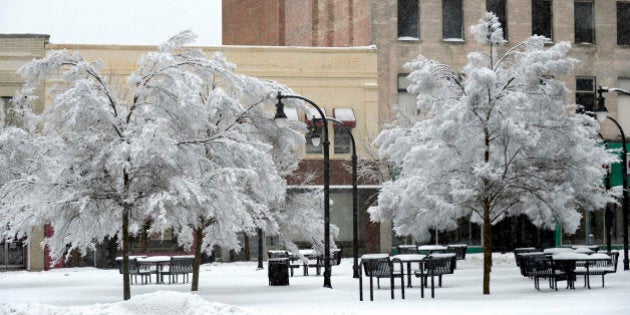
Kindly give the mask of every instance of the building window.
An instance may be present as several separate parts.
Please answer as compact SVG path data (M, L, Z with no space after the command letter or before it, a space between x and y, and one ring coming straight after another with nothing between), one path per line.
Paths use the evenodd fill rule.
M544 36L553 41L552 32L552 0L532 0L532 35L537 35Z
M496 16L501 24L503 31L504 39L508 40L508 27L506 9L506 0L486 0L486 11L491 12Z
M593 2L576 1L574 5L574 21L575 43L595 43L594 21L593 8Z
M442 0L442 12L443 34L443 39L447 40L452 39L463 39L463 32L462 28L463 20L462 4L462 0Z
M350 153L351 145L351 137L349 129L341 127L334 127L334 154L346 154Z
M398 106L397 110L401 111L408 115L413 115L418 113L417 108L415 95L412 94L407 91L407 87L409 86L410 82L407 78L407 74L399 74L397 83L398 89L397 102Z
M617 2L617 45L630 45L630 2Z
M398 38L401 39L409 38L412 39L419 39L419 19L418 0L398 0Z
M311 140L312 136L312 132L310 131L307 133L305 137L306 141L306 153L309 154L322 154L323 152L323 146L321 142L323 142L323 131L323 127L319 126L314 126L316 127L309 127L312 128L317 128L319 132L319 136L321 140L319 145L315 146L313 145Z
M12 107L13 105L11 102L12 98L10 97L6 97L2 96L4 97L0 97L0 106L3 114L4 120L5 125L14 125L15 123L15 113Z
M596 86L594 77L576 77L576 96L575 94L576 104L583 106L578 110L579 112L588 111L593 111L596 106Z

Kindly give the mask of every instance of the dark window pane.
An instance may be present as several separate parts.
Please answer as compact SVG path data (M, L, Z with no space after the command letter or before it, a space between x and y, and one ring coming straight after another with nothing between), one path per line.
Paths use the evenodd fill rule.
M576 90L579 91L585 91L594 92L594 80L590 78L576 78Z
M575 2L574 11L575 39L575 43L594 43L594 36L593 13L593 2Z
M350 135L347 130L348 129L342 128L334 128L334 154L345 154L350 153L351 146L351 142Z
M418 25L419 20L418 17L418 0L398 0L398 37L412 37L419 38Z
M576 95L575 93L576 104L583 105L583 110L588 111L593 111L595 107L596 98L595 85L595 77L583 77L581 78L576 78Z
M618 45L630 45L630 2L617 2L617 41Z
M442 4L443 32L443 39L455 38L459 39L463 38L462 33L462 20L463 16L462 11L462 0L443 0Z
M595 103L595 96L592 94L580 93L576 93L576 104L580 104L580 105L584 106L584 110L589 111L593 111Z
M552 39L552 2L549 0L532 0L532 35L540 35Z
M507 41L508 28L506 10L506 0L486 0L486 11L494 13L498 18L503 30L504 36Z

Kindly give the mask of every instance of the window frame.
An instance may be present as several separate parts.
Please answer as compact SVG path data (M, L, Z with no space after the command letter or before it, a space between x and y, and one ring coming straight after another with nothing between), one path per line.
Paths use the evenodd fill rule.
M554 38L553 25L554 27L553 18L554 20L553 7L553 0L532 0L531 24L532 30L532 35L539 35L548 37L553 43ZM549 24L548 28L549 36L546 34L537 34L538 29L536 29L534 21L537 14L534 13L547 13L545 12L536 12L537 8L536 3L548 3L548 16L549 14L548 20L548 24Z
M617 41L617 46L630 46L630 23L619 23L620 18L623 19L623 16L620 16L620 6L626 6L626 18L630 18L630 1L616 1L616 7ZM621 28L626 25L625 29Z
M463 0L442 0L442 41L449 42L460 42L464 41L464 27L463 22L464 18L463 5ZM459 3L459 6L453 6L453 8L458 7L459 9L459 19L449 18L452 16L446 16L446 12L451 10L446 10L447 3L450 5L454 4ZM458 36L448 36L452 34L447 34L451 29L446 26L453 26L453 30L458 29ZM458 28L456 24L451 25L450 23L458 23ZM449 24L446 24L448 20Z
M338 127L336 126L333 128L334 132L334 154L351 154L351 129L346 127Z
M575 103L584 106L582 111L593 111L597 105L597 82L595 76L575 76ZM578 80L590 80L592 85L592 90L579 89ZM587 94L592 100L592 104L583 104L578 100Z
M419 0L397 0L397 38L400 40L416 40L420 39L420 11ZM413 4L415 4L415 10L410 10L405 12L412 13L415 11L415 17L413 14L407 15L403 15L403 9L404 9ZM411 23L411 25L407 25L407 23ZM413 30L415 25L415 33Z
M3 111L3 122L6 126L15 124L15 113L13 110L13 106L12 102L13 98L9 96L0 96L0 105L2 106L1 110Z
M398 106L398 110L401 110L409 114L414 114L419 115L420 113L416 100L415 96L413 94L409 93L407 89L411 82L407 79L408 73L398 73L397 78L397 96L396 103ZM407 106L407 102L401 102L401 95L408 95L412 99L411 106Z
M498 18L500 23L503 30L503 34L504 40L508 41L508 25L507 4L507 0L486 0L486 11L494 13ZM501 14L497 14L496 9L500 9L502 10ZM497 8L490 8L496 5L497 5Z
M594 2L591 0L575 0L574 3L574 44L596 44L596 32L595 28L596 26L595 22L594 9ZM581 5L586 4L590 4L590 41L578 40L578 21L582 21L582 18L578 19L577 9L579 4Z

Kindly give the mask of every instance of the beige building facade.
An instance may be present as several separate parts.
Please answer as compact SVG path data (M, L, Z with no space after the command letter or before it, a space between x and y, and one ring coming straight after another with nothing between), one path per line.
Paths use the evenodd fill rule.
M572 92L570 101L587 102L590 98L594 101L597 85L630 89L630 44L626 38L630 32L630 16L630 1L602 0L593 1L583 0L400 0L396 1L371 1L372 41L378 48L379 103L381 118L387 119L391 108L395 104L407 102L404 75L409 72L404 67L405 63L422 55L460 69L467 63L466 53L482 49L468 32L468 27L476 23L483 17L486 10L496 11L507 28L505 34L508 41L506 48L515 45L535 34L549 36L552 42L568 41L573 44L570 56L579 60L572 74L561 78ZM625 130L630 130L630 101L613 93L605 95L610 116L618 118ZM613 125L606 122L603 126L603 135L610 140L619 140L619 133Z
M304 0L305 15L296 19L286 14L282 1L276 0L239 1L235 0L223 0L224 29L230 27L223 35L223 41L238 44L245 39L249 45L309 45L308 42L298 42L287 40L264 41L270 29L274 29L276 38L281 38L281 34L293 31L302 34L312 20L316 22L314 4L319 8L319 17L333 22L328 25L347 25L348 12L336 9L353 5L352 18L358 20L370 19L368 31L354 34L354 42L374 44L378 52L378 89L379 125L391 119L393 106L398 106L412 114L415 110L415 97L406 92L408 70L403 66L420 55L437 60L458 70L466 64L468 52L484 49L469 35L468 28L482 19L486 11L492 11L498 16L504 27L508 47L518 44L534 34L548 36L551 44L566 40L572 44L571 56L579 60L572 74L560 78L571 91L569 100L591 109L597 104L597 86L630 89L630 0L368 0L364 1L342 0ZM630 135L630 97L611 93L603 93L610 116L618 120L626 133ZM252 21L257 17L243 10L243 6L253 6L276 18L272 23L260 23L258 28L241 27L236 21ZM593 231L595 241L602 243L603 219L594 217L592 221L593 229L585 229L572 241L584 243ZM509 232L503 239L514 237L519 239L502 249L517 245L528 235L521 222L505 229ZM620 133L615 125L608 121L602 123L602 134L610 142L620 145ZM454 241L478 245L482 242L478 233L470 230L459 234ZM387 226L382 226L380 236L383 245L380 251L387 251L390 231ZM311 36L311 46L347 45L347 42L320 41ZM615 231L621 230L618 219ZM345 30L332 30L344 34Z
M339 109L343 109L345 122L350 126L355 137L376 133L378 129L378 91L376 71L376 49L366 47L332 48L221 46L219 47L200 47L209 56L219 51L231 62L237 65L237 72L263 79L274 80L288 86L298 94L306 96L325 109L328 115L333 116ZM103 71L114 84L124 84L126 76L137 68L136 62L143 54L156 50L154 46L142 46L84 45L48 43L48 35L19 35L0 35L0 86L1 96L8 100L21 87L21 79L14 73L20 66L34 58L42 58L48 51L62 49L80 53L87 61L102 60L106 66ZM31 270L40 270L44 268L44 252L39 245L44 236L44 232L34 232L28 239L26 250L30 251L24 268ZM331 126L331 161L349 160L351 151L343 150L334 151L336 129ZM347 212L347 206L336 210L333 206L330 217L335 218L334 212ZM49 101L51 96L40 90L41 100ZM305 120L306 114L295 112L294 118ZM46 91L57 83L50 80L46 82ZM345 218L347 213L338 213L338 218ZM37 105L44 109L43 102ZM305 157L309 156L305 147ZM347 112L353 113L349 118Z

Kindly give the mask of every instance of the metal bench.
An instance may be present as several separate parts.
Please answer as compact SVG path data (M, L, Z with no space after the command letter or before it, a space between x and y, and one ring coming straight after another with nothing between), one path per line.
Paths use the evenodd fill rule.
M162 271L161 274L163 276L168 276L169 280L169 284L174 283L178 283L180 274L181 274L183 283L189 282L189 276L193 271L193 262L194 258L180 257L171 257L169 265L168 271Z
M390 260L387 254L375 254L369 255L369 254L361 257L360 269L364 271L365 276L370 278L370 301L373 301L373 278L377 278L377 288L380 289L380 278L390 278L390 283L391 299L394 299L394 278L400 277L401 281L401 294L403 299L405 298L404 291L404 277L402 261L396 259ZM360 301L363 301L362 280L362 276L359 277L360 293ZM399 271L394 270L394 264L400 264L400 268Z

